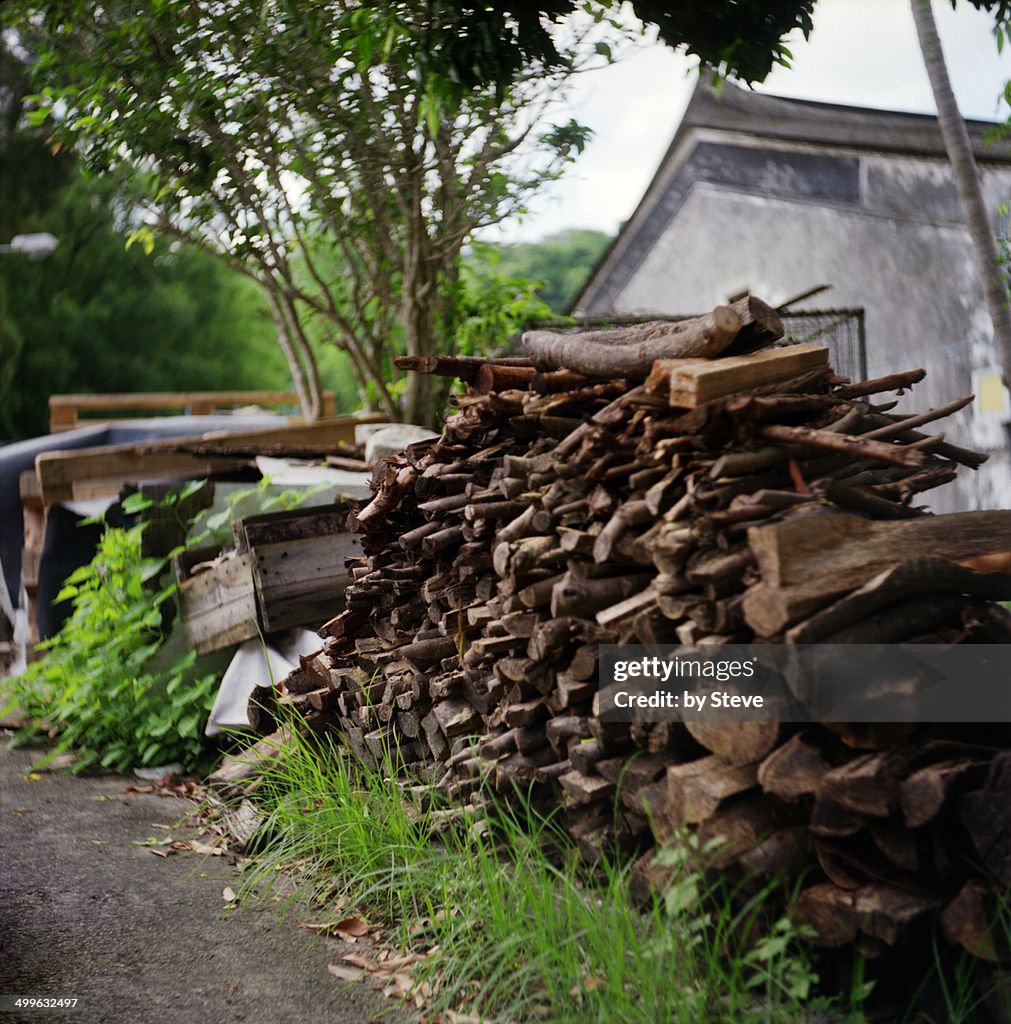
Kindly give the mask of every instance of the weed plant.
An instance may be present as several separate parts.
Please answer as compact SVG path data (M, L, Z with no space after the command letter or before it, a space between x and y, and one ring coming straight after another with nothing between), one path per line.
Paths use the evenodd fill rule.
M46 737L56 748L44 762L64 752L74 753L73 772L101 769L124 771L137 766L180 763L185 771L194 767L205 751L203 731L219 682L219 672L211 671L191 651L172 656L166 644L174 628L180 627L171 559L184 550L231 539L233 522L240 515L295 507L314 491L270 492L267 478L258 485L233 492L220 512L200 514L190 526L189 541L161 558L145 558L142 554L143 523L127 528L105 524L95 557L68 577L57 599L72 602L73 611L58 633L38 646L43 655L14 680L0 680L0 710L16 710L28 723L15 734L15 743ZM157 503L174 511L206 482L189 482ZM123 501L123 512L136 515L155 503L138 493Z
M301 894L340 918L348 905L390 928L395 943L415 951L432 951L415 969L416 986L426 993L425 1013L456 1009L489 1021L615 1022L682 1021L698 1024L862 1020L859 1009L871 986L854 988L851 1013L815 993L817 978L807 945L788 919L770 914L775 883L732 891L693 866L700 852L689 843L660 855L669 880L663 889L642 904L630 897L628 862L605 853L591 870L562 830L523 799L505 804L489 799L480 810L443 811L422 792L398 784L395 755L376 768L353 761L333 740L301 737L293 728L290 743L260 777L255 799L266 817L257 839L259 852L248 864L247 890L263 893L294 872Z

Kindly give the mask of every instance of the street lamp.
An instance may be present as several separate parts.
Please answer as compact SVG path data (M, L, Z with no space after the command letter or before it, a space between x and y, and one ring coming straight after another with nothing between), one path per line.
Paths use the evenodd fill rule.
M29 260L37 260L45 257L54 252L59 243L58 238L50 233L44 232L18 235L14 236L9 244L0 244L0 253L16 253L26 255Z

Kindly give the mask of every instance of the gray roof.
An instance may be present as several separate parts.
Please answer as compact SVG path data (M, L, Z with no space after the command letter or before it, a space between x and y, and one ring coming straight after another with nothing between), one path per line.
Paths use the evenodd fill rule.
M700 76L683 118L666 153L637 208L589 274L573 308L608 308L616 288L620 289L653 243L679 204L689 183L683 171L690 166L709 180L718 181L732 138L719 143L701 141L696 145L682 145L700 132L718 132L747 137L749 146L737 147L740 154L758 153L752 148L756 140L770 143L766 150L777 150L776 142L804 147L790 156L785 146L782 159L803 164L813 187L811 198L834 194L847 187L844 177L856 179L856 158L841 159L818 149L861 151L948 160L936 116L808 101L759 93L725 82L716 90L708 76ZM965 121L979 164L1011 164L1011 140L984 143L984 136L994 131L995 122ZM761 175L761 167L754 167L751 173ZM788 180L795 183L801 177L790 175ZM775 174L766 187L774 188Z
M672 150L684 134L695 128L705 128L744 132L751 137L945 158L946 154L936 116L800 100L755 92L726 82L717 91L705 76L701 76L674 139ZM984 161L1011 161L1011 141L1004 139L985 146L983 134L995 127L993 122L966 120L977 160Z

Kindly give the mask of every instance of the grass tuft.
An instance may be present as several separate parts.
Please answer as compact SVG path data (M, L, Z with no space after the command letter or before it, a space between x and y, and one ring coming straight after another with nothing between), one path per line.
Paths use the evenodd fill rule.
M555 821L540 816L523 800L506 805L487 797L482 809L447 813L432 803L431 794L397 784L396 756L377 768L354 761L329 738L304 738L292 730L294 741L265 771L255 797L266 818L258 838L261 852L251 862L246 888L268 891L280 877L296 876L301 894L321 906L352 907L388 928L396 945L429 954L412 969L416 991L425 993L425 1013L454 1009L490 1021L616 1022L673 1021L732 1024L842 1020L837 1006L815 992L817 977L807 948L788 919L771 916L773 884L732 891L695 868L692 844L660 854L669 881L643 905L630 897L628 863L605 852L591 870ZM862 1020L857 1008L845 1019Z

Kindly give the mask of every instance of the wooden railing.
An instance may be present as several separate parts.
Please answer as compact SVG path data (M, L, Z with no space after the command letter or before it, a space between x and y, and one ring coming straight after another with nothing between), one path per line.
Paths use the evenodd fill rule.
M192 415L209 415L216 411L245 406L297 406L300 400L294 392L278 391L215 391L211 392L150 392L142 393L53 395L49 399L51 433L73 429L82 424L81 412L89 414L164 411L186 412ZM336 397L334 391L325 391L322 395L323 402L321 416L332 417L336 415Z

